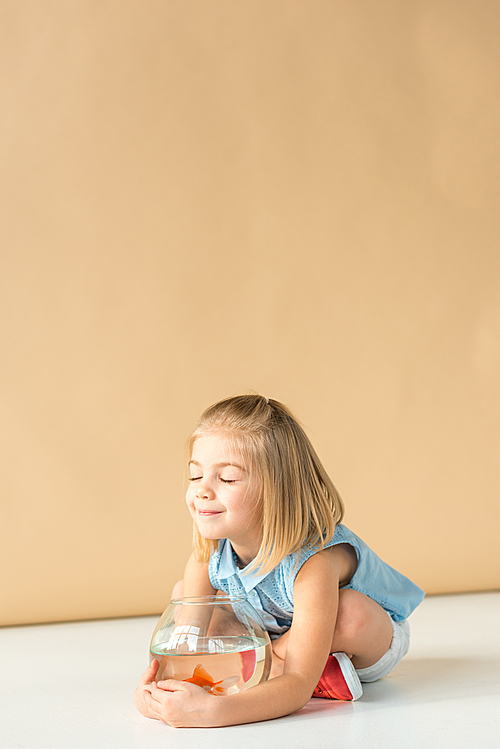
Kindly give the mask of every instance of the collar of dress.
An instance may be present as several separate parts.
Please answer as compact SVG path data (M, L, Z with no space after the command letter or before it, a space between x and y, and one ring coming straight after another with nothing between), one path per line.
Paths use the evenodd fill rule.
M218 574L221 579L227 579L235 575L237 575L247 594L252 590L269 574L260 572L259 568L248 573L244 574L249 565L243 569L239 569L236 562L236 555L229 540L225 538L219 551L220 555L220 564Z

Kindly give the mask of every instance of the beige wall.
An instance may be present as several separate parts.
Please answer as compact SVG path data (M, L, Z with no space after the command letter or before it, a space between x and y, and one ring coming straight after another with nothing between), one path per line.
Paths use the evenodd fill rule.
M0 624L152 613L162 610L190 548L190 524L183 506L183 439L202 409L216 399L251 389L285 401L299 414L347 504L346 522L385 558L431 592L499 588L500 280L498 235L500 70L497 2L383 0L182 1L27 1L2 3L0 33L2 76L0 109L2 273L0 277L1 569Z

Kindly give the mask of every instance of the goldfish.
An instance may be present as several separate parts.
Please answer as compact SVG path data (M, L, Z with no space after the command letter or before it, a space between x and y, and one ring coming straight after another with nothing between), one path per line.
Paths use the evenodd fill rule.
M239 680L239 676L235 675L216 682L213 679L201 663L195 667L192 677L182 680L201 687L211 694L218 695L225 695L227 689Z

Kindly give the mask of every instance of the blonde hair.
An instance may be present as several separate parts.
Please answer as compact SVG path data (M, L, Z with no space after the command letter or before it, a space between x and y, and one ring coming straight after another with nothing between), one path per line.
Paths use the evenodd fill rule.
M222 434L230 440L247 461L250 473L260 479L261 491L258 500L261 504L262 520L262 539L259 551L249 569L259 567L262 572L269 572L288 555L309 544L320 549L333 537L336 525L343 519L343 502L302 427L287 407L277 401L257 395L241 395L221 401L206 409L187 442L187 448L190 456L196 438L210 434ZM212 551L217 548L217 541L204 539L194 523L194 551L199 562L207 562Z

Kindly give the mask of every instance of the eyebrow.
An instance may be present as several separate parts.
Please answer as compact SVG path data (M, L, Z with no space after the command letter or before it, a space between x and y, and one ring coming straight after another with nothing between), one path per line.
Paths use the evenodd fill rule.
M214 467L219 468L227 467L230 466L235 467L245 472L249 472L244 467L236 463L230 462L223 462L215 464L214 463ZM197 466L201 468L202 467L200 463L199 462L194 460L189 460L188 465L192 464Z

